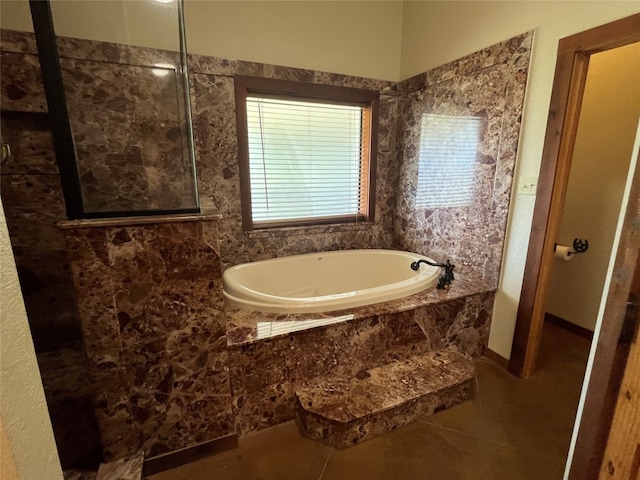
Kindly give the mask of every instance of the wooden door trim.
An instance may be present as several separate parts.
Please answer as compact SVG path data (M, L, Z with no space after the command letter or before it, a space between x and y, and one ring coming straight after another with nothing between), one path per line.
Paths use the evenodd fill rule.
M590 55L640 41L640 13L632 16L561 39L559 43L555 74L542 158L528 251L508 370L518 377L526 378L534 373L544 318L544 305L553 257L553 246L559 228L566 192L582 99Z

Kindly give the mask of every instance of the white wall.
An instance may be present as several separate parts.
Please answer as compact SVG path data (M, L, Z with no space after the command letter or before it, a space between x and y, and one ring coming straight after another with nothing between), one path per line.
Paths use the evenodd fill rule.
M0 201L0 400L0 426L3 450L2 461L9 468L15 467L15 472L20 480L62 480L62 473L45 399L41 380L18 279L3 209ZM2 471L2 478L10 479L10 473Z
M570 263L556 260L553 265L546 311L556 316L592 331L595 326L606 273L612 249L614 234L631 157L637 125L640 118L640 42L593 55L590 62L564 209L557 242L569 246L575 237L586 238L590 241L589 251L573 257Z

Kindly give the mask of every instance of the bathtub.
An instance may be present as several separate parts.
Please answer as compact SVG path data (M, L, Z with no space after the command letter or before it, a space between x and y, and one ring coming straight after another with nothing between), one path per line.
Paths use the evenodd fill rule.
M324 252L278 258L238 265L228 269L222 274L225 300L227 307L278 313L306 313L335 311L387 301L414 294L434 286L440 275L440 268L421 264L418 271L413 271L409 265L414 261L425 257L414 253L390 250L368 249Z

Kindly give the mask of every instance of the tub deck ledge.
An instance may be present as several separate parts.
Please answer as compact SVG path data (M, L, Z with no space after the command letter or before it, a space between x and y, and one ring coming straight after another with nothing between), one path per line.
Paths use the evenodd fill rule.
M456 271L456 278L449 288L445 290L438 290L433 288L402 298L374 304L343 310L319 313L270 313L232 308L225 308L226 320L227 346L234 346L252 343L302 330L306 330L310 328L326 328L331 325L340 322L357 320L375 316L413 310L421 307L446 303L473 295L484 293L495 293L495 287L476 279L468 278Z

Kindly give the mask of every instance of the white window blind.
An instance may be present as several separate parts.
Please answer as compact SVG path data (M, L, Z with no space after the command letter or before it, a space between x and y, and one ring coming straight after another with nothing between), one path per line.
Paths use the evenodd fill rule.
M472 202L474 193L475 171L477 150L481 139L482 118L425 114L422 118L416 201L416 208L436 208L466 206Z
M363 129L364 107L356 106L255 96L247 96L246 103L252 219L254 224L301 219L356 216L362 212L363 198L367 193L366 185L362 184L367 165L363 163Z

